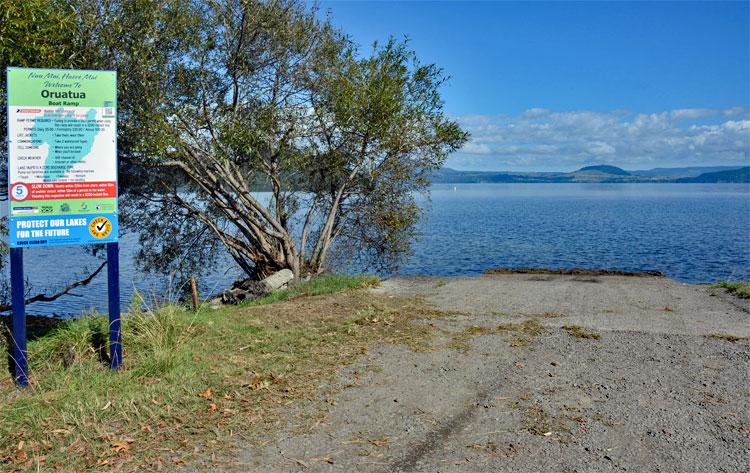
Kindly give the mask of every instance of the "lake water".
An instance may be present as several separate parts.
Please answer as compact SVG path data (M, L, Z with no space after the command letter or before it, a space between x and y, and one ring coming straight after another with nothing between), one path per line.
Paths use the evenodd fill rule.
M631 271L656 270L682 281L694 283L711 282L723 279L750 279L750 186L726 184L460 184L433 186L432 207L422 228L423 238L416 246L416 255L400 271L404 274L437 274L442 275L477 274L494 267L572 267L618 269Z
M492 267L571 267L661 271L678 280L693 283L705 283L725 279L750 279L750 186L727 184L460 184L433 186L431 203L420 227L422 238L415 246L415 253L400 270L398 274L456 275L481 273ZM56 289L74 274L85 275L85 268L96 268L96 262L72 248L25 249L26 274L36 288ZM106 310L106 271L90 285L74 291L78 297L67 296L50 303L31 305L28 312L34 314L72 316L91 309ZM122 297L125 309L135 287L148 294L180 293L177 282L138 273L133 267L132 256L135 250L135 237L121 240ZM200 278L202 294L226 288L240 273L228 260L224 267Z

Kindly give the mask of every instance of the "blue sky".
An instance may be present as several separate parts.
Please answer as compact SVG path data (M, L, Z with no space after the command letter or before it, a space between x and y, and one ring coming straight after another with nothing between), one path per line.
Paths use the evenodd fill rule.
M748 2L621 3L527 2L382 2L324 1L319 6L367 52L373 41L406 35L422 60L441 65L452 78L443 90L447 112L473 134L472 142L449 159L448 165L460 169L505 170L571 170L586 164L609 163L629 169L669 166L750 164L750 11Z

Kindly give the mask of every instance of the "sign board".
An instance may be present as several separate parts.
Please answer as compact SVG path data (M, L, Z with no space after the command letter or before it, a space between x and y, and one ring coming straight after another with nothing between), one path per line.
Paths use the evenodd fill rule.
M26 342L25 291L22 248L36 246L106 243L108 284L110 348L110 367L118 370L122 360L119 288L119 256L117 206L116 72L76 70L7 68L7 90L9 226L12 314L12 354L14 378L18 386L27 386L29 381Z
M116 242L118 237L117 202L117 185L116 72L48 69L7 68L8 176L10 204L9 215L9 242L11 247L18 248L41 246Z

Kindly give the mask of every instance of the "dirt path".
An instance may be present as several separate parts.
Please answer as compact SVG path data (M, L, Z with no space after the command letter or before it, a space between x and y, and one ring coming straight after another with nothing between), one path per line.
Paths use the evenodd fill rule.
M750 301L734 299L717 290L656 277L528 275L512 274L476 277L442 278L394 278L375 290L388 294L424 296L429 305L461 314L434 322L440 330L434 343L455 347L416 353L402 346L383 346L341 371L339 393L330 403L325 421L306 434L286 428L265 447L247 450L241 459L244 471L437 472L535 471L578 472L628 471L741 472L750 464L750 344L748 340L728 341L726 335L750 337Z

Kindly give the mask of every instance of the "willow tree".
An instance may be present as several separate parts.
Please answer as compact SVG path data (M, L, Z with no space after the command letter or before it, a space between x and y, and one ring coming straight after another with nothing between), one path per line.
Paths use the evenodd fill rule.
M12 30L0 28L1 44L16 55L11 65L118 70L118 136L121 229L140 234L139 260L146 269L169 272L206 267L223 248L249 276L263 276L285 267L297 274L323 271L333 248L376 269L393 268L409 250L420 214L415 195L428 191L426 176L466 141L467 135L445 116L439 90L446 77L436 66L421 64L406 43L391 41L364 51L301 0L30 0L15 18ZM25 26L25 19L43 14L65 20L65 29L47 34ZM58 55L29 62L23 48L29 46Z
M428 191L426 177L468 138L445 114L438 90L446 77L435 65L422 65L404 43L391 41L364 54L346 37L298 1L235 1L210 2L200 10L202 27L198 44L168 67L160 121L152 123L162 149L142 161L147 171L139 177L141 192L130 201L128 215L141 231L141 259L149 268L165 268L175 264L200 263L215 254L219 242L247 274L260 277L286 267L296 274L323 271L331 248L336 246L378 268L392 268L409 249L420 213L415 194Z

